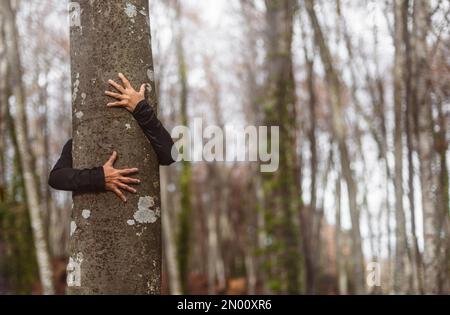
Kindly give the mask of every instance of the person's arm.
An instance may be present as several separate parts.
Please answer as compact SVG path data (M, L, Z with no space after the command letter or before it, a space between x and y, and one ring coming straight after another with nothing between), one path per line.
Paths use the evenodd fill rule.
M141 181L135 178L127 177L129 175L137 172L138 168L122 169L114 169L114 163L117 158L117 152L114 151L108 161L102 166L89 169L74 169L72 165L72 138L64 146L60 157L50 173L48 183L54 189L77 192L91 192L112 191L121 199L126 203L126 198L122 190L136 193L136 189L129 186L129 184L137 184Z
M123 86L112 80L107 81L121 94L105 90L105 94L118 100L115 102L111 102L106 105L109 107L124 107L130 112L137 121L145 135L150 142L158 158L159 164L164 165L171 165L174 161L171 154L171 150L174 143L169 133L158 119L154 110L145 99L145 84L142 84L139 91L134 90L127 78L121 73L118 74L123 84Z
M150 142L158 158L159 164L164 165L171 165L174 161L171 155L171 150L174 143L173 140L158 118L154 110L145 99L138 103L132 114L140 126L145 135Z
M60 190L79 192L97 192L105 190L105 179L103 167L96 167L89 169L74 169L72 166L72 138L64 146L61 155L50 174L48 183L52 188Z

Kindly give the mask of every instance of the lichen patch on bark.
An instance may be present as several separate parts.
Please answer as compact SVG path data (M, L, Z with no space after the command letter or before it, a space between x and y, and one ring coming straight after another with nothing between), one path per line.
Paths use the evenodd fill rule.
M70 226L70 236L72 236L76 230L77 226L75 221L71 221Z
M79 111L75 113L76 118L81 119L84 115L85 114L81 111Z
M75 80L76 79L73 85L72 102L74 104L77 97L79 86L80 83L79 78L80 74L78 72L75 76Z
M153 207L155 205L154 198L150 196L146 196L144 197L140 197L139 200L138 205L138 209L134 214L134 220L140 223L152 223L156 222L156 221L160 215L159 211L156 211L149 208Z
M84 219L88 219L90 217L91 213L92 212L88 209L84 209L83 211L82 209L82 215Z
M83 260L83 254L80 252L73 256L69 257L69 262L66 269L67 273L67 285L70 287L77 286L77 287L81 286L81 264Z
M137 13L136 6L130 3L127 3L125 8L124 10L126 14L129 18L133 18L136 17Z

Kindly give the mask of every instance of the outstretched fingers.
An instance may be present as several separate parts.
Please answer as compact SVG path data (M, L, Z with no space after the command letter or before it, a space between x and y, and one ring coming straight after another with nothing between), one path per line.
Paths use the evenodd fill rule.
M143 96L145 95L145 90L146 84L142 84L139 91L139 94Z
M132 87L130 83L126 77L121 73L117 74L123 83L126 89L132 89Z
M127 103L127 101L123 100L124 101L119 101L115 102L107 103L107 107L122 107L126 105Z
M117 152L115 151L114 150L112 154L106 163L107 164L111 166L113 166L113 165L117 158Z
M123 183L119 183L118 185L120 188L121 189L132 193L136 193L137 191L137 190Z
M125 93L125 88L119 84L114 81L110 79L109 78L108 83L111 85L116 89L122 93Z
M121 100L125 99L125 96L124 95L109 91L105 91L105 94L114 98Z
M113 191L123 202L126 202L127 200L125 196L120 189L116 188L114 188Z
M136 168L128 168L130 169L125 169L119 170L119 172L123 177L123 175L127 175L132 174L138 172L138 169Z
M139 184L141 180L133 178L129 177L122 177L119 179L122 183L131 184Z

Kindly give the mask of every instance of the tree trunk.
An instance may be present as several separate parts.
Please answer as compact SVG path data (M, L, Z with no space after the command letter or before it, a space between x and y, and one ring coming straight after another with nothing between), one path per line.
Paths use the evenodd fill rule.
M336 221L335 227L336 257L336 263L337 281L338 293L341 295L347 295L347 276L345 267L345 263L343 260L342 250L343 246L342 242L341 219L341 178L339 173L336 180L336 189L335 193L336 197L336 215L335 213Z
M396 246L394 280L394 289L397 294L404 292L405 288L406 275L405 274L407 245L405 215L403 205L403 143L402 139L403 123L402 111L403 99L403 58L404 52L402 42L403 29L402 28L402 4L398 1L394 1L394 11L395 15L394 26L394 44L395 48L394 67L394 112L395 116L394 139L394 146L395 168L394 172L395 202L396 212L395 210L396 226Z
M362 241L360 229L360 216L357 201L357 187L351 167L350 157L346 140L346 128L344 118L341 96L341 83L334 65L331 54L320 25L314 7L314 2L311 0L306 0L305 4L314 32L315 41L321 57L325 70L327 83L330 90L331 106L333 121L332 125L340 153L341 169L342 175L347 185L347 189L352 227L352 247L355 267L354 269L356 293L361 294L365 292L364 259L362 249Z
M150 35L148 1L142 0L125 1L115 0L106 2L82 0L70 3L70 23L73 124L73 163L75 168L88 168L103 165L114 150L118 152L119 159L116 163L117 168L138 167L141 185L137 187L138 193L128 196L128 203L123 203L111 192L92 194L73 194L72 226L76 227L72 234L67 278L70 294L159 294L161 285L161 237L159 165L151 145L130 113L123 109L106 109L105 105L110 99L104 96L104 91L110 89L107 79L117 77L118 72L124 73L133 85L147 83L146 98L155 109L157 105L154 80Z
M434 148L433 124L431 110L431 101L429 93L430 88L429 83L429 70L427 58L428 54L427 38L430 26L430 16L429 3L426 1L415 1L415 7L416 23L415 38L417 61L416 89L417 112L418 152L420 163L420 177L422 192L423 226L424 240L424 252L423 256L424 272L424 280L425 293L437 293L439 274L439 259L438 246L439 242L438 225L438 216L434 190L435 184L435 176L433 172Z
M12 94L15 96L16 114L14 118L15 122L15 130L17 137L18 146L26 193L26 197L27 205L30 215L36 253L39 269L39 274L44 294L53 294L52 272L49 254L44 232L39 197L39 192L34 171L35 167L26 124L27 122L25 105L26 103L26 98L22 80L21 60L20 60L18 36L15 19L15 14L10 1L1 1L0 6L0 11L5 21L4 28L7 57L9 65L10 85Z
M180 188L181 198L180 196L181 210L179 216L179 229L177 241L178 261L178 265L182 288L184 294L188 293L188 277L191 248L190 244L191 228L190 216L192 212L191 189L190 189L192 174L190 161L183 161L180 182ZM188 103L188 87L187 66L184 53L184 38L183 27L180 20L182 11L181 2L177 0L175 6L178 23L176 31L176 50L178 66L178 71L180 90L180 104L181 122L183 126L188 126L188 113L187 109ZM183 148L183 150L188 149L190 148Z
M179 272L177 265L176 246L173 232L173 228L174 224L171 217L169 211L173 206L172 200L169 200L167 188L169 184L168 179L168 169L164 167L161 171L161 192L162 214L163 234L164 248L168 275L169 283L170 293L174 295L179 295L182 293Z
M298 189L297 174L296 112L295 108L296 104L295 85L292 56L292 44L294 17L296 2L291 0L266 0L266 30L267 52L266 62L268 76L267 81L267 102L265 106L265 119L268 126L279 126L280 130L279 149L279 170L273 174L266 174L269 179L265 184L272 185L270 189L271 195L266 197L274 200L275 208L266 209L274 219L279 216L281 224L277 224L276 231L282 244L281 263L286 274L277 273L279 284L284 291L290 294L299 294L301 289L301 266L299 254L299 237L298 228L293 216L299 212L301 204L301 195Z
M405 87L405 103L406 107L404 117L407 148L408 170L408 196L411 221L411 232L413 244L413 251L414 261L412 261L414 271L416 280L415 280L417 291L423 294L424 290L423 285L423 270L422 259L416 229L416 207L415 198L414 175L415 173L413 159L414 150L413 139L414 136L413 131L414 124L413 115L413 93L415 93L413 83L415 75L415 66L413 61L414 51L414 47L409 28L409 17L410 1L406 0L403 3L402 17L403 25L403 39L405 47L405 51L404 66L405 70L403 74Z

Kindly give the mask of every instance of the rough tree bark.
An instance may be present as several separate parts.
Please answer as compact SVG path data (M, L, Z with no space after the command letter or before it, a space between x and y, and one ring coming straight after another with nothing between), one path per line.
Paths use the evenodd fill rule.
M128 203L123 203L111 192L92 194L75 194L72 215L70 249L67 280L70 294L159 294L161 282L161 239L159 167L154 151L135 120L125 109L105 109L108 98L104 96L104 91L111 88L106 81L110 78L116 78L119 71L125 74L133 85L147 84L146 95L150 105L157 108L154 79L150 36L148 0L133 0L93 1L84 0L70 3L70 24L73 125L73 164L75 168L89 168L103 164L115 149L120 157L114 166L119 168L138 167L141 185L137 187L137 194L128 196Z
M30 216L36 254L39 270L39 274L44 294L53 294L52 272L49 254L44 233L39 196L39 190L35 179L34 166L34 159L31 148L27 127L26 98L22 80L22 66L19 51L18 34L15 19L15 13L10 1L0 1L0 11L2 19L4 19L4 29L6 48L6 56L9 66L9 85L12 93L15 97L16 112L14 119L15 132L17 136L18 149L21 163L26 194L27 205Z

